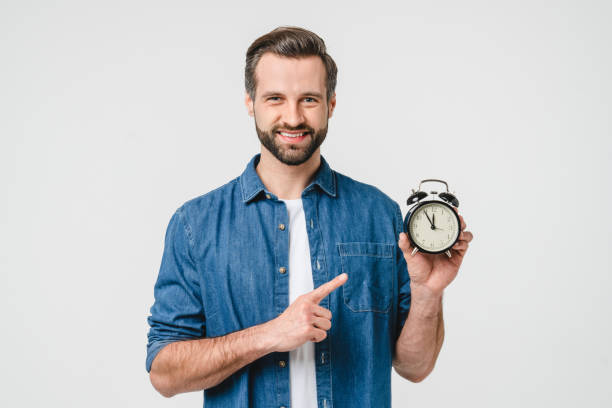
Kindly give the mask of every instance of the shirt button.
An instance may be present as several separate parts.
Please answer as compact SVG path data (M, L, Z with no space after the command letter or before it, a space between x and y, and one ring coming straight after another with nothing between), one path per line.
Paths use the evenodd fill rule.
M286 273L286 269L285 267L281 267L280 266L279 271L281 274L285 274Z
M286 230L285 229L285 225L281 223L282 224L279 224L278 228L282 231Z
M269 199L271 198L270 194L266 194L266 198Z
M278 363L281 368L284 368L286 366L286 362L284 360L280 360L282 361L278 361L280 362Z

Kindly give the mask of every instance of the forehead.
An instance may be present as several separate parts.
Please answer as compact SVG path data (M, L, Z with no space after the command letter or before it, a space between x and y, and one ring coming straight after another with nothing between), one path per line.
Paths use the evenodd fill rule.
M317 92L324 93L326 76L325 67L320 57L316 56L312 56L296 58L290 58L281 56L271 53L264 53L256 66L255 73L257 84L257 95L261 94L262 92L275 91L291 94L293 93L297 94L305 92Z

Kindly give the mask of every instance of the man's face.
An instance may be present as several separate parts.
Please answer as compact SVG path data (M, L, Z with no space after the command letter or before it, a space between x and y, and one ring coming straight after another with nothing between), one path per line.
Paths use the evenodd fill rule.
M326 73L324 65L320 57L316 56L303 57L298 59L282 57L272 53L266 53L260 59L256 67L255 74L257 86L254 100L247 94L245 100L250 115L254 116L257 134L263 146L268 150L281 162L288 165L298 165L306 162L321 145L326 136L328 120L335 106L335 94L328 103L326 99Z

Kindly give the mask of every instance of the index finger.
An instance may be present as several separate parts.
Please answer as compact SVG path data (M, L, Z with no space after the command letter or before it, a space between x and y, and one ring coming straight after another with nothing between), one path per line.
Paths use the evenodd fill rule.
M465 230L466 226L466 224L461 214L459 214L458 208L453 206L452 206L455 211L457 214L460 220L460 224L461 231Z
M344 284L347 280L349 276L345 273L342 273L335 278L321 285L309 293L309 297L315 302L318 303L333 291Z
M466 228L466 224L463 217L460 215L459 215L461 226L461 231L465 230Z

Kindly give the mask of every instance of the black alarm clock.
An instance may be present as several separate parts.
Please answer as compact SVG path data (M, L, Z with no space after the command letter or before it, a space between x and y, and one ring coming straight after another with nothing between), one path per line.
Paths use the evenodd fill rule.
M404 220L404 229L414 246L413 255L418 251L431 254L445 253L450 259L451 255L450 249L457 241L461 232L459 216L453 207L458 208L459 202L455 195L449 192L448 185L445 181L436 179L425 179L420 182L417 191L412 190L412 194L407 200L407 204L411 206ZM421 189L422 183L435 182L443 184L446 188L446 192L431 191L427 193Z

